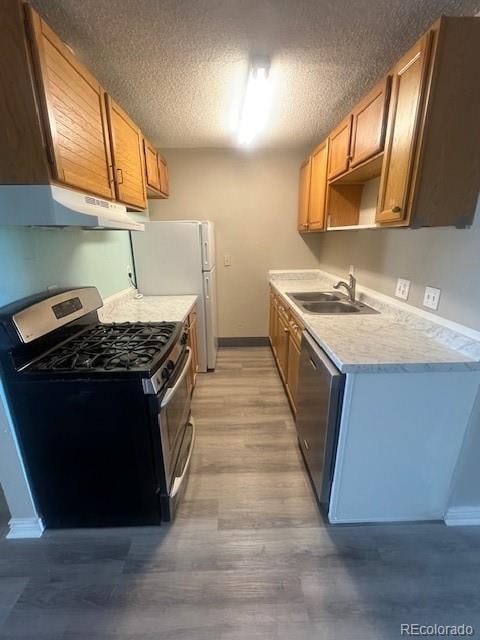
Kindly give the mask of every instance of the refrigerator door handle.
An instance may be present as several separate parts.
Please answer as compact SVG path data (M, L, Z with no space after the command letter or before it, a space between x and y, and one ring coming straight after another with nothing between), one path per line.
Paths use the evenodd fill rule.
M206 298L209 299L210 297L210 290L209 279L208 275L205 279L206 287Z
M208 250L208 241L204 241L204 263L207 267L209 263Z

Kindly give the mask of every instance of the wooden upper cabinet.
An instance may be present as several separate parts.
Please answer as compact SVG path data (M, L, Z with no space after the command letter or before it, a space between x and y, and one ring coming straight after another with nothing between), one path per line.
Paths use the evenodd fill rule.
M143 137L141 131L122 109L116 104L110 96L106 95L107 113L110 131L111 146L116 192L116 198L120 201L133 208L143 210L146 206L146 194L144 174L143 149Z
M385 153L381 176L376 222L395 222L406 218L410 184L413 177L417 139L421 122L422 108L428 79L427 75L432 32L427 32L401 59L393 69L393 78L392 91L385 145Z
M299 175L298 213L298 231L303 232L308 230L309 210L310 191L311 171L311 160L309 156L302 164L300 168Z
M357 106L353 111L352 132L350 150L350 169L383 151L384 144L391 84L391 76L387 76L384 80L375 87Z
M168 169L166 159L144 138L144 150L145 172L147 195L150 198L169 198L169 190Z
M350 114L329 136L328 172L328 179L330 180L338 176L347 170L349 166L350 143L352 124L352 116Z
M144 139L145 171L147 191L150 188L159 191L160 189L160 177L157 153L156 149L145 139Z
M33 57L36 70L37 85L46 141L48 145L53 179L70 186L108 198L114 197L108 131L105 111L104 94L102 87L36 12L27 5L27 20L31 36Z
M158 153L158 164L160 180L160 191L163 197L168 198L170 194L169 185L168 168L166 159L162 155Z
M326 225L326 218L325 214L326 210L327 172L328 154L328 138L314 150L311 157L311 170L309 200L308 213L308 226L309 230L323 231Z

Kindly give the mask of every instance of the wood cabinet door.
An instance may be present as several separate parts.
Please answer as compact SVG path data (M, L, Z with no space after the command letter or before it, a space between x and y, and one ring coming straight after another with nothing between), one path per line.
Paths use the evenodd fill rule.
M309 156L302 164L300 168L299 177L298 215L298 231L303 232L308 230L309 210L310 187L311 175L311 161Z
M274 343L275 325L275 296L271 290L269 300L270 298L269 315L269 338L272 348Z
M279 317L276 300L274 300L273 304L272 315L273 313L272 322L272 347L275 357L277 356L278 343L279 329Z
M298 390L299 364L300 360L300 350L295 340L290 336L288 351L288 365L287 384L290 394L290 398L294 407L294 410L296 410Z
M352 116L350 115L329 135L328 166L328 180L333 179L348 170L349 164L350 144L352 124Z
M145 139L143 142L144 147L145 169L146 182L147 186L160 191L160 176L157 153L156 149Z
M352 136L350 148L350 169L382 151L384 146L385 135L391 84L391 76L386 76L357 106L352 113Z
M162 194L166 197L170 196L169 185L168 168L167 163L164 157L160 154L158 154L158 164L160 180L160 190Z
M311 167L310 190L308 213L308 226L309 230L324 230L326 225L326 215L325 217L326 208L327 173L328 151L328 139L316 148L311 157Z
M279 313L277 352L277 358L282 377L285 382L287 378L288 364L289 329L288 323Z
M195 375L193 365L193 352L191 335L190 328L190 318L187 318L187 320L184 324L184 329L187 333L187 345L192 351L192 360L188 371L187 372L186 376L188 383L188 389L189 393L192 393L194 386L195 380Z
M111 168L110 142L105 110L104 91L98 82L79 61L38 14L27 5L27 22L31 37L39 99L51 164L52 178L67 185L107 198L115 198Z
M196 378L198 371L198 354L197 331L197 314L195 309L189 314L188 329L188 345L191 349L192 357L190 369L190 373L192 382L192 386L195 386Z
M410 187L415 166L415 157L425 91L427 83L427 75L432 34L428 31L394 67L392 89L385 145L385 154L382 168L376 221L389 223L408 219L408 204Z
M143 137L140 130L127 115L113 100L110 96L106 95L107 114L110 129L111 145L117 199L122 202L135 208L142 209L146 208L146 197L143 158Z

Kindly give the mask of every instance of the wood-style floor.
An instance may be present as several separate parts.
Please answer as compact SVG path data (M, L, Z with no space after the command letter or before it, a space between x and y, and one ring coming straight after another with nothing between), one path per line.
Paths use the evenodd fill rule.
M400 623L473 624L480 638L480 530L473 528L448 528L440 524L328 527L320 519L297 449L293 420L268 348L220 350L217 372L199 377L194 404L197 440L186 497L174 525L162 528L47 532L40 541L0 541L0 639L48 640L387 640L400 638Z

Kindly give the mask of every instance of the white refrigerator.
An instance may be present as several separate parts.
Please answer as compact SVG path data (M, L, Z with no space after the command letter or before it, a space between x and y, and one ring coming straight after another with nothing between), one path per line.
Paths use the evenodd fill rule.
M216 275L215 258L214 224L208 221L199 221L184 220L180 221L153 221L145 223L145 232L131 232L137 286L139 291L146 296L153 295L176 295L195 294L199 296L197 307L197 327L199 370L203 372L215 368L218 338L217 329Z

